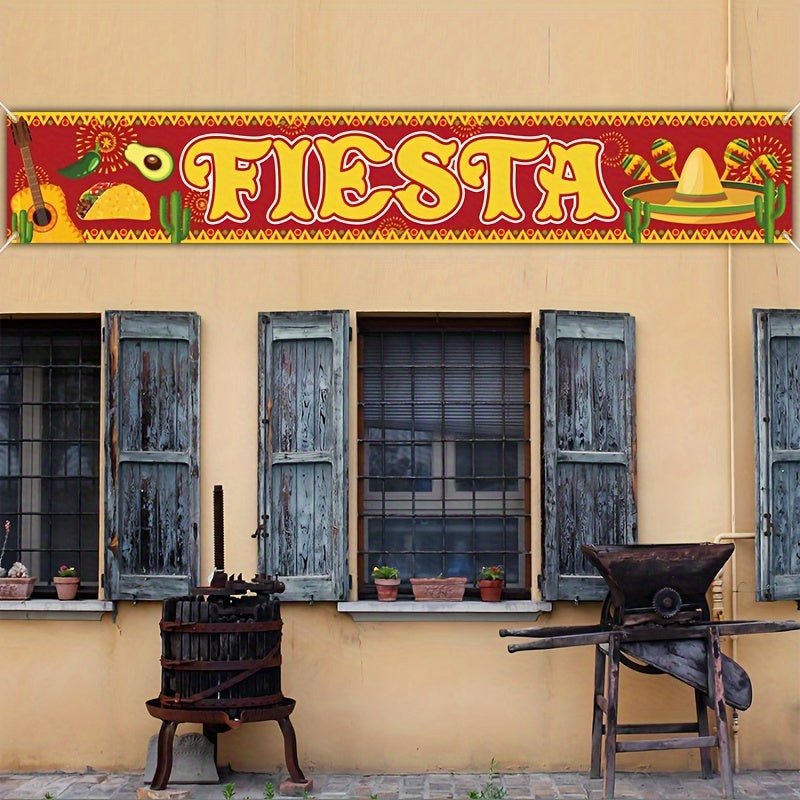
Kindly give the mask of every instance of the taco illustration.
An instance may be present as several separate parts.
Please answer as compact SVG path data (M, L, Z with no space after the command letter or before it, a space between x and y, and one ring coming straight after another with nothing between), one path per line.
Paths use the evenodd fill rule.
M100 182L93 185L80 196L76 211L78 217L87 220L118 219L149 220L151 216L149 204L144 194L132 186L124 183Z

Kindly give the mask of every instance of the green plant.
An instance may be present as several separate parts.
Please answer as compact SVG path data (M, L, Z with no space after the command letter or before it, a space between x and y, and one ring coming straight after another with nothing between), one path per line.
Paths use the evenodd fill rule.
M174 191L170 194L168 214L168 201L166 196L160 196L159 201L159 216L162 227L169 236L172 243L179 243L187 237L190 229L190 208L182 206L182 194L178 191Z
M398 569L390 566L375 566L372 571L373 579L377 578L380 579L396 579L399 577L399 573Z
M775 232L775 220L783 214L786 208L786 188L784 184L776 185L772 179L768 178L764 181L763 196L757 195L754 203L756 220L759 226L764 229L764 243L773 243Z
M484 784L483 788L478 791L473 790L468 793L469 800L503 800L507 794L506 790L500 783L500 776L496 761L493 757L490 766L490 771L489 778Z
M309 793L308 790L304 790L302 796L303 800L315 800L315 796Z
M28 220L27 213L24 209L23 211L13 213L11 217L11 228L12 232L16 232L18 236L18 242L21 244L26 244L31 242L33 237L33 222Z
M223 788L223 796L224 800L232 800L235 794L235 784L232 782L227 784Z
M51 793L53 792L47 791L43 796L43 800L55 800L55 796Z
M481 567L479 575L479 580L503 580L504 576L504 567L501 565L493 565L491 566L485 566Z
M640 201L638 198L633 200L632 208L631 212L626 212L624 216L625 231L633 243L641 243L641 232L649 227L650 219L650 203Z
M274 800L275 796L275 786L270 782L266 782L264 789L264 800Z
M56 577L76 577L77 573L75 567L62 564L59 568Z

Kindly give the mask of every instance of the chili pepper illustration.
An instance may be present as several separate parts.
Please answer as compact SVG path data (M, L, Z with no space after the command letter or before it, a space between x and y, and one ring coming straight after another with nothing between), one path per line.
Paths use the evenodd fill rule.
M87 152L77 161L65 167L58 170L58 172L66 177L73 179L81 178L94 172L99 166L101 161L101 157L98 148Z

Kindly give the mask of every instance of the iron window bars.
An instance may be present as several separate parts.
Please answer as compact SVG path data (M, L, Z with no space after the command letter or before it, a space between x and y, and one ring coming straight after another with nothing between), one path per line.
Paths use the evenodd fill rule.
M12 526L3 565L7 569L17 559L27 565L31 576L37 576L35 594L41 596L55 595L52 579L62 563L77 567L83 596L98 596L99 506L100 320L96 319L0 319L0 523L9 520Z
M375 593L370 578L372 567L381 563L398 567L405 586L410 577L465 576L473 587L481 566L500 563L505 567L506 597L530 598L530 537L529 326L525 319L366 319L359 319L358 382L359 597L369 598Z

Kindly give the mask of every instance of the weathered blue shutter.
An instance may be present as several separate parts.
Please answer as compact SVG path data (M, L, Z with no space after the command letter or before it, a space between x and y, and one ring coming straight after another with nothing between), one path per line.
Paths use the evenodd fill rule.
M800 599L800 311L754 309L755 353L756 517L756 550L757 598L761 600Z
M347 371L349 331L347 311L328 312L286 312L260 315L260 403L262 418L259 453L259 514L265 525L261 561L261 570L279 574L286 585L284 600L339 600L347 593Z
M199 392L199 317L192 313L130 312L106 312L106 594L112 599L153 600L186 593L198 579L199 557L197 542L199 519L198 468Z
M634 319L626 314L548 311L541 314L540 337L542 345L543 557L543 593L546 599L593 600L604 598L607 586L581 553L580 544L631 544L636 539L635 475L635 366Z

